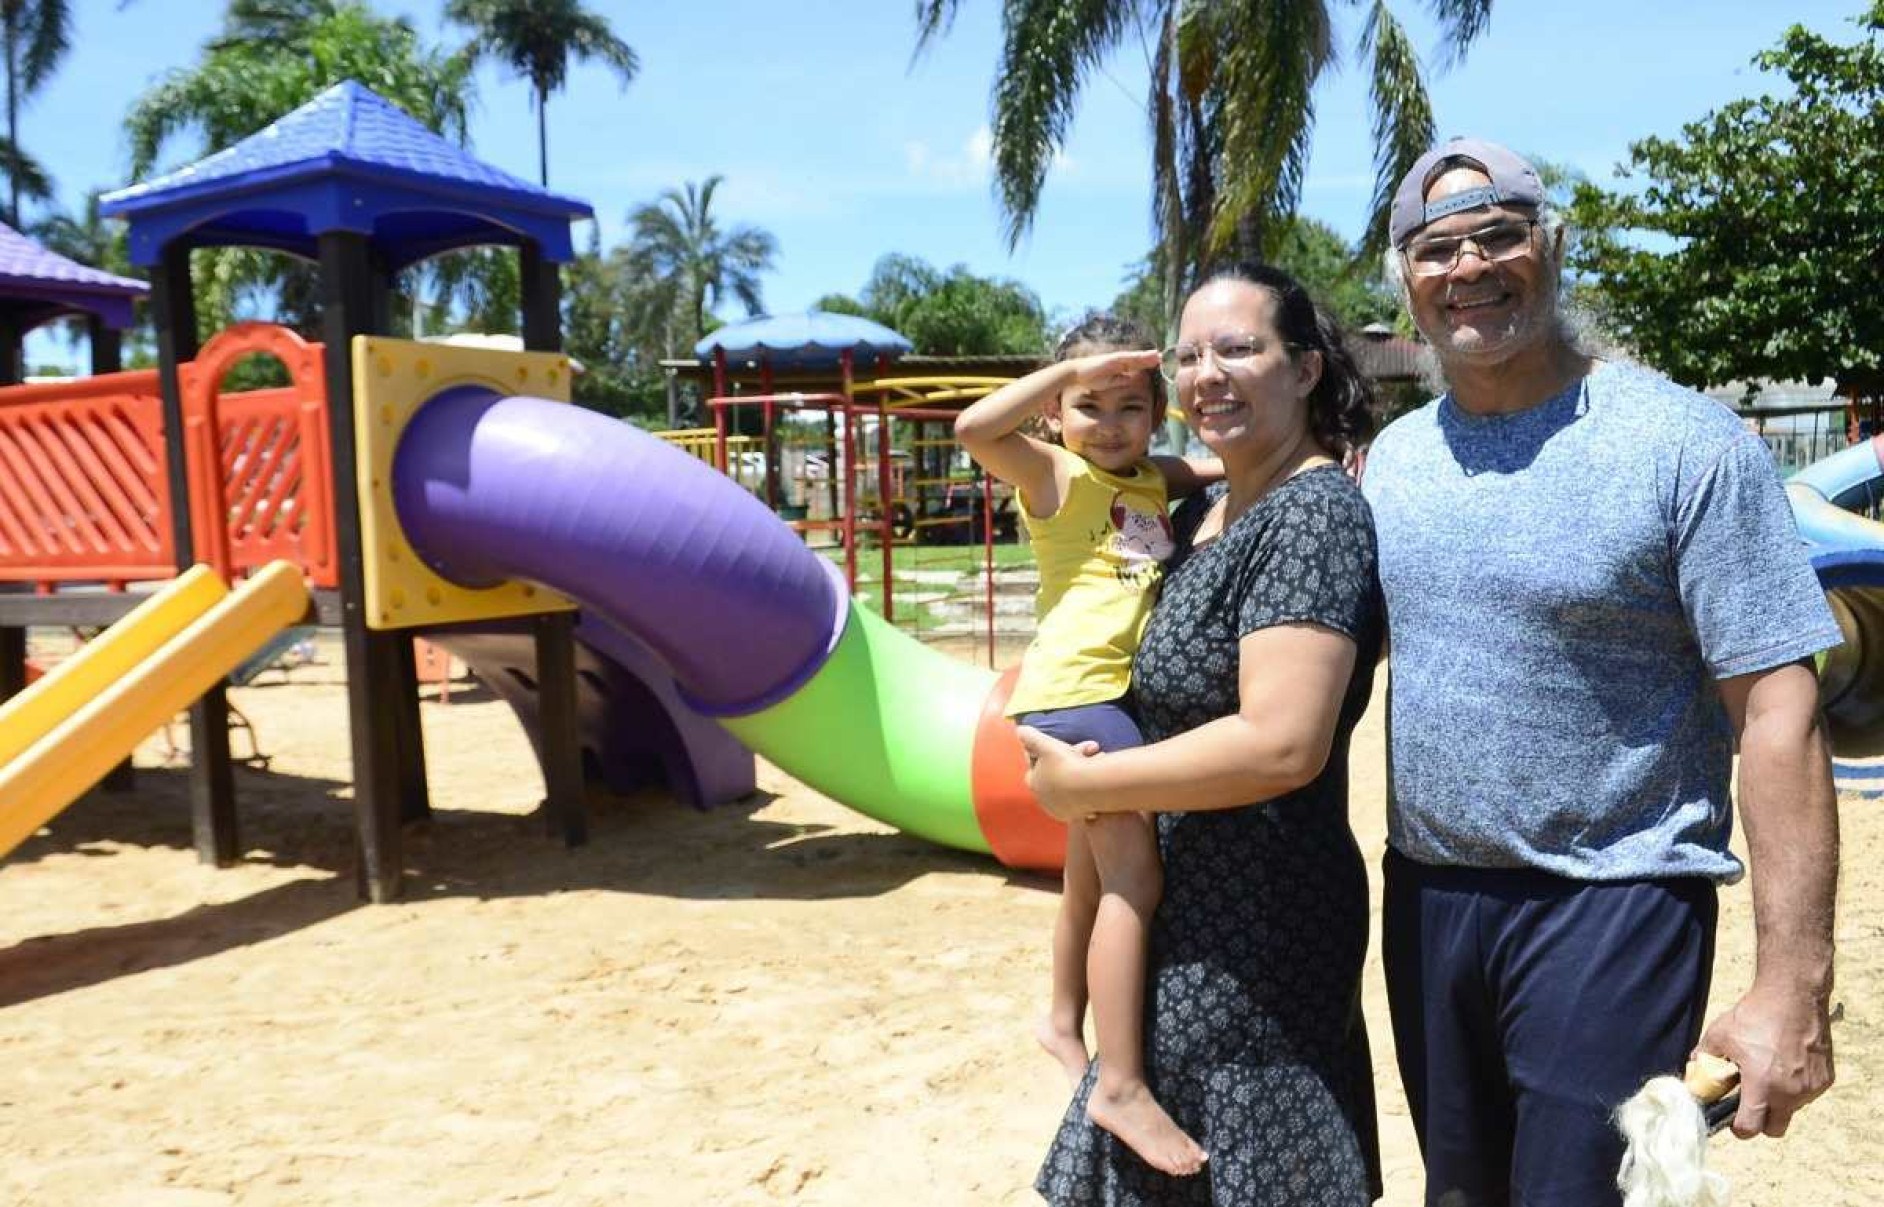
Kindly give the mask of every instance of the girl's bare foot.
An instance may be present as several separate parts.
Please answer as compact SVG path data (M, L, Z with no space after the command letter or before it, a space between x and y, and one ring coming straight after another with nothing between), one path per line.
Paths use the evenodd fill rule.
M1206 1152L1168 1116L1141 1080L1108 1090L1103 1084L1095 1087L1086 1107L1089 1118L1128 1146L1153 1168L1174 1176L1189 1176L1198 1173L1207 1161Z
M1071 1086L1076 1089L1086 1074L1090 1058L1082 1036L1077 1031L1057 1026L1051 1017L1043 1018L1036 1030L1036 1037L1041 1046L1062 1065Z

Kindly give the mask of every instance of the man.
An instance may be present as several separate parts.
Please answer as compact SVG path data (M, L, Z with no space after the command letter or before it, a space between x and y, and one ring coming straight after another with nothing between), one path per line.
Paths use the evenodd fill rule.
M1838 821L1811 657L1841 637L1801 550L1770 457L1729 411L1640 368L1593 359L1570 337L1557 309L1564 235L1532 167L1505 147L1459 138L1421 157L1399 186L1390 215L1391 259L1413 319L1435 351L1447 393L1386 429L1370 451L1364 485L1377 521L1390 636L1390 820L1383 944L1399 1061L1435 1204L1614 1204L1621 1142L1609 1114L1650 1076L1677 1071L1695 1046L1733 1059L1744 1077L1735 1134L1775 1136L1833 1080L1829 1016ZM1700 1034L1712 963L1716 888L1743 873L1729 849L1731 759L1736 741L1758 942L1752 989Z

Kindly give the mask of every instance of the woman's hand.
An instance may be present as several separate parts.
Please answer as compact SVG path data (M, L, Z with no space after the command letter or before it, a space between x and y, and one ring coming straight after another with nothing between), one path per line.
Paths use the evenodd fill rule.
M1080 773L1100 749L1097 743L1090 741L1070 745L1031 727L1019 726L1016 733L1029 758L1031 766L1026 781L1044 812L1063 821L1083 820L1092 810L1081 805Z

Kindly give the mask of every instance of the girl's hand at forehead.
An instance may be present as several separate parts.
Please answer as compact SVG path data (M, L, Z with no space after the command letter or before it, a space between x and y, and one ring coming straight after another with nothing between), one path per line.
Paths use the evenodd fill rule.
M1065 362L1073 372L1075 385L1091 390L1098 390L1122 386L1141 379L1145 373L1159 371L1160 353L1153 349L1101 353L1078 357Z

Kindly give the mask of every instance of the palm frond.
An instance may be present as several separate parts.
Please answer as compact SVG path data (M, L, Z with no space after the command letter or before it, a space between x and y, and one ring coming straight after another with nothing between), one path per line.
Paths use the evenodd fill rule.
M24 6L20 14L21 54L18 67L18 81L24 94L30 95L36 92L49 80L70 47L71 13L67 0L38 0Z
M1473 42L1489 27L1493 0L1429 0L1429 8L1442 27L1443 38L1437 66L1443 71L1462 62Z
M1246 256L1262 255L1276 231L1276 218L1293 212L1300 196L1314 122L1313 90L1334 56L1330 19L1323 0L1289 0L1250 10L1221 10L1215 35L1225 50L1206 99L1221 130L1218 191L1207 240L1211 251Z
M956 13L960 6L960 0L916 0L915 10L918 27L918 37L912 59L921 55L931 43L946 35L952 27Z
M1004 19L1004 47L993 100L993 156L1007 244L1015 247L1033 222L1046 174L1073 119L1084 78L1134 25L1135 7L1117 0L1009 0Z
M1373 109L1372 128L1376 180L1370 205L1370 215L1358 256L1376 259L1387 247L1391 199L1398 182L1434 140L1434 118L1414 46L1384 0L1375 0L1364 28L1360 45L1361 54L1371 56L1370 93Z
M53 193L53 182L45 167L22 148L0 135L0 177L6 178L21 198L36 201L49 200Z
M570 29L569 50L578 61L596 60L610 67L623 88L633 81L639 69L639 59L634 50L614 33L605 19L593 14L584 14Z

